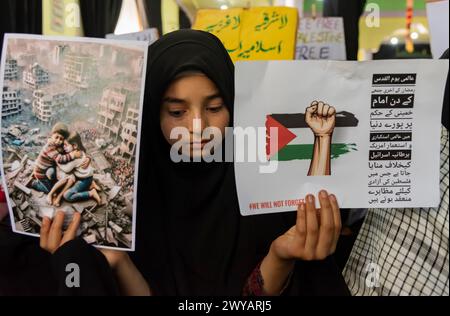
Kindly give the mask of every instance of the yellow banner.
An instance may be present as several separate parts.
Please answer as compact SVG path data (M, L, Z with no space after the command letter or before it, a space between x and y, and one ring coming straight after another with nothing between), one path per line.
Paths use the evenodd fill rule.
M298 17L297 8L281 7L257 7L248 9L236 8L225 10L199 10L193 28L209 32L220 38L231 57L233 61L242 60L290 60L294 59Z
M161 1L161 7L162 29L162 33L163 35L179 29L180 28L179 21L179 8L175 0L163 0L165 1Z
M223 10L209 9L199 10L196 17L195 22L192 28L194 29L201 30L211 33L218 37L222 42L229 53L234 62L237 58L240 44L241 20L244 9L238 8L232 8L234 9Z

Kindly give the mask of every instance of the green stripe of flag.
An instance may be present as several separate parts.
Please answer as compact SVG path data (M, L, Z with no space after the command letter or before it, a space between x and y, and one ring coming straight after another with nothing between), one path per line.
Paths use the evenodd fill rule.
M279 161L302 160L308 160L312 158L313 150L313 144L294 144L292 145L288 145L281 149L278 153L278 157L273 157L270 159ZM356 144L337 143L331 145L331 158L335 159L343 155L353 151L357 151L357 147Z

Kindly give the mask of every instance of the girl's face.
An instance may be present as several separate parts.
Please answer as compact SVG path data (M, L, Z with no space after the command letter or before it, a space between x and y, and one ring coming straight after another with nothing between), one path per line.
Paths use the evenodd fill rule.
M230 114L215 84L209 78L202 74L189 74L173 81L164 94L161 107L160 114L161 129L165 138L171 146L180 139L170 139L170 135L173 128L179 127L183 127L189 130L190 136L190 157L201 156L204 145L212 139L203 139L201 134L204 129L208 127L217 127L221 132L223 138L225 134L225 129L229 124ZM201 128L194 129L194 119L201 119Z
M71 145L73 144L71 144L66 141L64 143L65 150L68 152L70 152L74 150L73 146Z
M67 152L71 152L79 149L78 148L78 147L76 143L73 143L65 142L65 149Z

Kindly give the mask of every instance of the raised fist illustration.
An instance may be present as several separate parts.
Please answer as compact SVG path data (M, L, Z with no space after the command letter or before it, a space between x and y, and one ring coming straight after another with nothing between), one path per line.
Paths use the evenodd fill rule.
M313 101L310 106L306 108L305 115L305 119L307 124L313 132L315 136L320 136L331 135L334 130L336 118L336 111L334 107L327 104L321 101Z

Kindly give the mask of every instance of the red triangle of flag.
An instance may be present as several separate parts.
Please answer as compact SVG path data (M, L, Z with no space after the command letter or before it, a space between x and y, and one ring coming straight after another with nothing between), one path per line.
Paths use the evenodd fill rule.
M272 156L279 151L294 139L296 138L296 135L276 120L270 115L266 115L266 153L269 160ZM275 143L275 149L272 153L270 150L270 140L272 135L270 135L270 128L273 127L278 128L278 142Z

